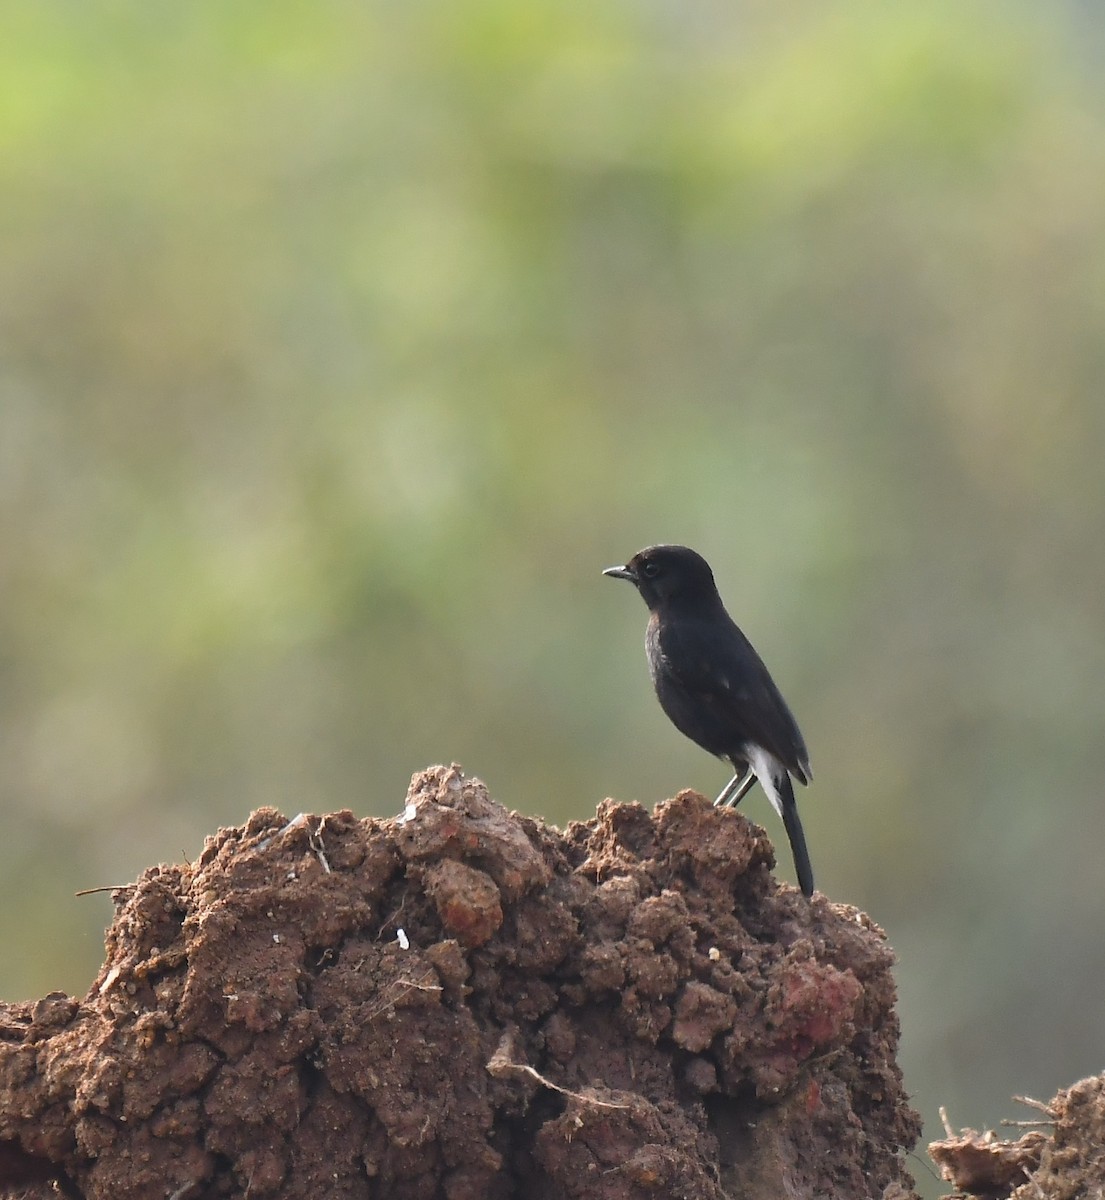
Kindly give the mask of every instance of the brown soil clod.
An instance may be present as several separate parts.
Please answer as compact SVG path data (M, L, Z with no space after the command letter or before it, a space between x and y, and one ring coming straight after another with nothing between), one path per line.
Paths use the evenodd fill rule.
M1022 1099L1023 1103L1041 1110L1045 1118L1032 1122L1052 1127L1048 1131L1030 1130L1016 1139L1001 1139L992 1131L965 1130L929 1145L929 1153L945 1180L956 1186L958 1194L989 1200L1091 1200L1105 1195L1105 1075L1085 1079L1058 1093L1048 1105Z
M270 808L213 837L193 865L155 867L119 893L102 972L82 1002L55 995L33 1004L0 1005L0 1197L55 1195L54 1187L89 1200L262 1196L394 1200L722 1200L727 1197L906 1199L914 1194L902 1161L920 1129L900 1085L891 952L881 931L858 911L774 882L772 848L757 826L689 791L655 808L604 801L594 819L559 830L507 811L454 765L416 774L401 818L359 821L349 812L287 820Z

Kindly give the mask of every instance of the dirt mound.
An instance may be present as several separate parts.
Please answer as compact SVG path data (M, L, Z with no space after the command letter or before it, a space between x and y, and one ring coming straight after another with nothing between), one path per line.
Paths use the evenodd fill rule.
M401 818L358 821L350 812L287 821L271 808L210 839L196 864L153 868L118 894L103 970L83 1002L55 994L33 1004L0 1006L0 1196L54 1194L44 1179L86 1198L319 1197L382 1200L629 1200L752 1196L905 1198L913 1194L902 1160L920 1127L900 1088L891 952L881 931L856 910L803 896L771 878L772 850L761 829L687 791L654 810L604 801L594 819L561 831L507 812L457 768L437 767L415 776Z
M959 1192L987 1200L1071 1200L1101 1196L1105 1190L1105 1075L1082 1080L1069 1089L1059 1092L1049 1104L1039 1106L1044 1117L1035 1123L1049 1127L1049 1132L1031 1130L1015 1140L998 1139L992 1131L982 1133L969 1129L929 1145L929 1153L947 1181L952 1182Z

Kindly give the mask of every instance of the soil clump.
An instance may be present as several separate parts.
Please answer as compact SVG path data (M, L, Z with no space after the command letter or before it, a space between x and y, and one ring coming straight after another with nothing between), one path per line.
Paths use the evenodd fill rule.
M990 1200L1092 1200L1105 1195L1105 1075L1087 1078L1060 1092L1046 1105L1028 1100L1030 1106L1043 1114L1031 1123L1040 1124L1016 1139L1000 1139L993 1131L979 1132L970 1128L929 1145L929 1152L944 1178L956 1187L958 1195Z
M654 809L604 800L593 819L561 830L507 811L454 765L416 774L399 818L359 820L349 811L292 820L269 808L210 838L196 863L154 867L118 893L103 968L83 1001L56 993L34 1003L0 1005L0 1196L138 1200L231 1197L351 1200L716 1200L765 1197L906 1200L916 1194L903 1162L920 1129L901 1087L891 951L881 930L860 911L776 882L771 844L758 826L688 790Z

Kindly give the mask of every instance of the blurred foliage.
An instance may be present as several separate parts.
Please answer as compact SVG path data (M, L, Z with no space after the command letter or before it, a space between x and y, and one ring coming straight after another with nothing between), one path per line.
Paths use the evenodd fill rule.
M701 4L480 0L420 3L4 3L0 85L0 793L8 835L0 849L0 995L85 990L99 962L106 898L71 899L76 887L126 882L151 862L196 855L205 834L258 806L384 814L400 810L408 775L429 762L458 759L505 803L561 821L586 817L605 794L651 803L687 784L712 793L726 773L669 728L650 694L641 648L644 607L598 573L651 541L686 540L710 557L731 610L763 652L804 727L818 776L802 803L820 886L885 923L900 955L906 1079L927 1118L944 1102L954 1121L979 1125L1012 1113L1011 1092L1043 1094L1101 1066L1105 660L1103 452L1105 109L1097 66L1105 23L1091 6L988 3ZM780 834L756 793L746 809Z

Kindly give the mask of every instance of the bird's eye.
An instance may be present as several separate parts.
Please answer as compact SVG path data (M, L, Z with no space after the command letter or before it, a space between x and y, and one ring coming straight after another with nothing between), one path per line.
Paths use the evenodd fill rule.
M655 579L660 573L660 565L654 561L649 561L644 564L642 568L642 574L649 579Z

